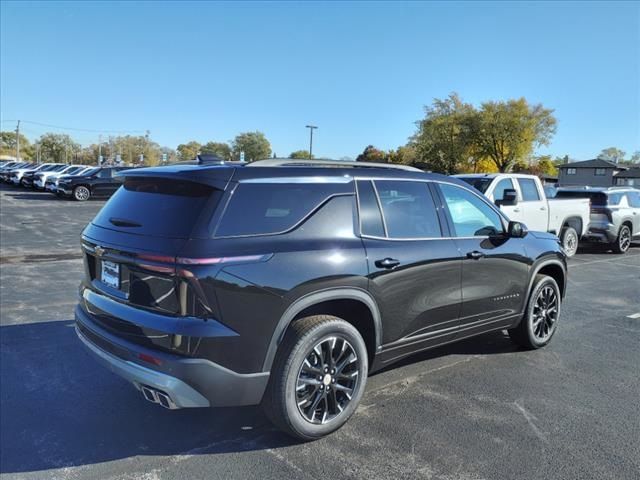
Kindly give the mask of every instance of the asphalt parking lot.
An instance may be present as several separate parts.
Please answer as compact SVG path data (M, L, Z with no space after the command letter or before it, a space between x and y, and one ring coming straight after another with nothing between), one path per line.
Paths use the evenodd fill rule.
M78 233L105 202L93 201L82 203L55 199L52 195L1 186L0 191L0 356L0 477L8 479L244 479L249 478L352 479L637 479L640 475L640 318L631 318L640 311L640 242L623 257L595 249L582 249L570 263L570 278L559 329L549 347L535 352L519 351L503 333L491 334L425 353L371 377L361 407L344 428L327 438L312 443L298 444L271 427L258 408L214 409L168 411L146 402L134 388L96 363L84 350L73 330L72 311L82 270Z

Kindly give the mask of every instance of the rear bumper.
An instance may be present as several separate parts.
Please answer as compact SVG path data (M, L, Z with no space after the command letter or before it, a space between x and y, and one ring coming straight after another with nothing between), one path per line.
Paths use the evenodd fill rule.
M75 309L76 331L79 337L96 359L115 373L129 381L139 390L146 386L166 393L177 408L237 406L255 405L261 402L269 377L269 372L240 374L206 359L185 357L143 347L116 336L99 326L91 320L91 316L79 305ZM139 358L141 354L152 356L160 361L160 365L148 364Z
M615 225L611 223L601 222L593 222L589 224L587 232L583 237L585 240L592 241L609 243L615 241L618 234L618 230Z

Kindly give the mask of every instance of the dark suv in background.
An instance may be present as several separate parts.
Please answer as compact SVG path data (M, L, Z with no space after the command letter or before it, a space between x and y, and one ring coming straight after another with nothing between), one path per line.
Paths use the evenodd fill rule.
M132 382L148 400L168 408L252 405L262 403L273 422L288 433L304 440L316 439L341 427L355 410L363 394L368 374L414 353L493 330L507 329L513 341L529 349L547 345L556 330L566 286L566 258L556 237L547 233L528 232L522 224L508 221L496 207L463 181L406 167L362 163L268 160L245 165L181 165L123 171L124 183L82 233L85 273L75 314L78 337L110 369Z
M112 195L122 184L123 178L114 175L119 171L128 169L131 167L113 167L97 167L81 175L70 177L63 177L59 179L57 191L60 196L66 196L78 201L85 201L92 197L107 197Z

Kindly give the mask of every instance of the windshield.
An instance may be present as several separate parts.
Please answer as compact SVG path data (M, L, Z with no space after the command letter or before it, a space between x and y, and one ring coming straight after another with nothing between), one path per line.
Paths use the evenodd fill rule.
M462 180L469 184L484 194L491 183L493 178L485 177L456 177Z

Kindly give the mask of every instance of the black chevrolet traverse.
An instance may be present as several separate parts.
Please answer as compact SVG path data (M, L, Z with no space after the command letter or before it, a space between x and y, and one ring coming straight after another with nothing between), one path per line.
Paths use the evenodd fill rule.
M556 237L543 232L530 232L520 223L508 221L498 209L463 181L406 167L375 164L272 159L243 165L180 165L123 171L123 184L82 233L85 271L75 315L78 336L98 360L132 383L150 401L170 409L263 404L270 419L285 432L305 440L319 438L341 427L353 413L363 395L368 374L414 353L490 331L506 329L516 343L531 350L546 345L556 331L566 284L566 259Z

